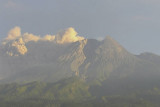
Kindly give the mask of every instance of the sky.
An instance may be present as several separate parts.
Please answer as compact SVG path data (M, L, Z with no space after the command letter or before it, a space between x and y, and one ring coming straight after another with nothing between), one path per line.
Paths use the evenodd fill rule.
M66 28L73 27L78 33L78 35L88 38L102 39L108 35L116 40L129 51L135 54L139 54L143 52L152 52L160 55L160 16L159 12L160 8L160 0L0 0L0 40L7 36L8 31L16 26L20 26L22 33L27 32L42 36L48 34L55 34L59 31Z

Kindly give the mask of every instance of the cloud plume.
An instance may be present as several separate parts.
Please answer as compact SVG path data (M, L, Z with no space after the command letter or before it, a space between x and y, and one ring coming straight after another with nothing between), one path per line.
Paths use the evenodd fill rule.
M16 27L12 29L8 32L8 36L5 38L5 42L15 40L19 38L22 38L25 43L32 41L34 42L41 41L54 41L59 44L70 43L75 42L81 40L85 39L83 38L85 37L81 37L76 34L78 34L75 30L75 29L71 27L64 30L55 35L50 35L48 34L43 37L38 36L30 33L27 33L21 34L21 29L20 27Z
M67 29L58 33L56 36L56 39L57 43L63 44L64 43L70 43L75 42L81 40L85 39L84 38L76 35L79 33L76 32L74 28L71 27Z
M53 35L45 35L42 39L42 40L47 41L54 41L55 40L55 36Z
M27 47L26 47L24 42L22 38L19 38L19 39L13 42L12 44L13 48L14 46L18 52L22 55L25 55L23 54L27 53Z
M41 38L42 37L38 36L28 33L24 33L22 36L25 43L32 41L36 42L40 40Z
M56 35L52 35L48 34L42 37L40 36L35 35L31 33L27 33L21 34L21 28L19 27L15 27L9 31L7 36L2 43L4 45L8 44L9 42L9 46L13 46L11 48L15 49L18 54L11 50L12 51L7 51L7 52L10 56L14 55L17 56L19 54L23 55L27 53L28 49L27 50L26 43L33 41L32 42L44 41L53 42L58 44L62 44L71 43L82 40L85 38L77 35L78 34L75 30L75 29L71 27L61 31L57 34Z
M4 39L7 40L13 40L21 36L21 31L20 27L15 27L9 31L8 34L8 36Z

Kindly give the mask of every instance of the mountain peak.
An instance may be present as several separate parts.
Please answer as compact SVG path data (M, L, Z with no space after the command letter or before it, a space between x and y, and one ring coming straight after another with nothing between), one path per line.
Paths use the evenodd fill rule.
M117 51L118 53L123 51L124 49L119 43L110 36L106 36L104 40L102 41L105 47L107 46L107 48Z

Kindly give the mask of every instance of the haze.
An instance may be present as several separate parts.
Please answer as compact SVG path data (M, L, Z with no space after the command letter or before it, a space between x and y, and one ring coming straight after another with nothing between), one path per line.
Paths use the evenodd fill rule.
M159 85L160 77L160 29L160 15L158 14L160 9L160 1L156 0L73 0L0 0L0 107L85 107L160 107L160 83Z
M124 46L128 50L133 53L138 54L146 51L155 53L160 54L160 42L159 44L160 36L160 20L159 22L160 17L159 13L160 7L160 0L99 0L101 1L93 0L34 0L0 0L0 35L1 39L8 35L8 31L16 26L20 26L22 30L22 33L29 32L27 33L32 33L36 35L44 36L48 34L52 35L57 33L59 30L64 29L71 27L75 28L77 32L81 35L86 38L90 38L103 39L106 35L110 35Z

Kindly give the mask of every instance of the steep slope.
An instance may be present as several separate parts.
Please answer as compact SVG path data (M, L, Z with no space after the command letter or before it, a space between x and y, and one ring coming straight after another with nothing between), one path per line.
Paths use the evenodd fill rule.
M145 60L139 56L136 56L130 53L125 49L116 41L109 36L106 37L103 41L99 41L94 39L85 39L82 37L77 36L77 32L70 28L59 33L55 36L47 36L47 40L43 38L33 35L29 34L25 34L21 36L19 33L14 35L9 33L8 38L4 40L4 41L0 47L0 76L1 82L29 82L36 81L55 82L65 78L71 77L75 75L79 77L84 81L91 83L99 82L100 83L111 78L146 78L151 75L154 77L155 75L159 75L159 66L157 66L158 62L154 62L150 59Z
M64 44L58 44L54 42L39 41L37 42L29 42L25 44L25 45L27 49L27 53L23 55L18 55L14 56L7 53L5 49L7 49L7 52L12 51L10 53L16 52L16 50L12 48L6 48L6 46L10 46L10 43L4 47L2 49L2 57L3 65L9 68L10 68L10 70L6 69L6 71L4 68L4 73L5 71L7 77L3 80L8 82L10 81L14 81L29 82L37 80L42 81L56 81L66 77L70 77L74 75L80 76L83 80L95 80L97 79L102 81L106 79L107 76L115 69L123 64L134 63L137 59L136 57L128 52L120 45L114 40L110 37L106 37L103 41L99 41L92 39L85 40L87 39L81 40L76 42L63 45Z
M79 68L83 63L85 61L86 57L83 50L84 50L85 45L87 44L87 40L83 40L78 42L77 42L73 44L72 45L64 54L65 55L63 55L59 57L59 61L61 64L61 66L66 66L66 65L70 66L71 70L75 72L75 75L79 76Z
M110 74L113 71L119 67L125 65L134 65L135 63L136 62L140 60L133 55L127 51L120 45L114 40L110 37L108 35L103 41L99 41L91 39L89 39L85 47L84 48L84 53L86 57L86 59L80 68L81 68L82 74L83 75L85 75L87 80L90 80L97 79L101 81L105 80ZM129 70L128 72L130 72Z
M0 64L1 62L0 69L0 76L2 80L8 82L10 81L15 82L13 81L28 82L37 80L42 81L50 81L54 82L63 78L66 78L76 74L78 71L78 66L80 66L79 61L82 63L85 58L83 54L83 46L85 45L85 41L84 38L77 35L77 33L73 28L69 28L64 30L60 32L56 35L55 36L49 35L44 36L43 38L32 34L26 33L25 32L22 36L18 27L17 27L13 29L8 33L8 37L5 38L0 47L0 59L1 57ZM81 56L82 54L82 61L77 57ZM69 60L65 58L67 57L73 60L69 61ZM66 62L67 63L63 64L65 60ZM84 44L83 41L84 40Z
M71 77L75 75L80 77L83 81L99 82L103 81L109 78L126 78L133 75L145 75L147 76L153 73L150 71L158 73L159 67L149 61L142 60L142 59L130 53L126 50L114 40L108 36L102 41L91 39L86 39L78 41L73 43L65 44L65 45L54 42L39 41L37 42L29 42L25 44L28 50L26 54L22 55L15 56L11 56L8 54L2 52L6 52L5 49L12 50L5 47L2 48L1 62L4 70L0 72L3 77L1 81L6 82L27 82L38 81L55 82L64 78Z
M73 28L69 28L55 35L47 35L44 37L40 37L27 33L21 35L19 27L9 31L8 37L4 40L0 46L0 83L5 85L0 85L0 106L8 106L13 105L17 106L26 105L26 107L31 106L41 106L74 107L78 105L81 107L102 107L106 106L113 107L125 107L131 106L136 107L140 106L145 107L159 107L160 89L159 80L160 82L160 56L149 53L144 53L140 55L133 55L125 49L115 40L108 36L104 40L100 41L93 39L84 39L83 37L77 36L77 32Z
M55 43L49 42L40 42L34 43L36 42L31 42L27 44L26 44L28 51L25 55L15 56L9 56L3 57L3 60L1 61L5 61L4 65L9 67L12 70L4 70L6 77L3 81L7 82L11 81L14 82L29 82L38 80L41 81L50 81L54 82L61 79L69 77L73 75L73 73L69 65L62 66L61 63L63 62L59 62L59 57L63 55L70 47L70 44L64 45L60 45Z

